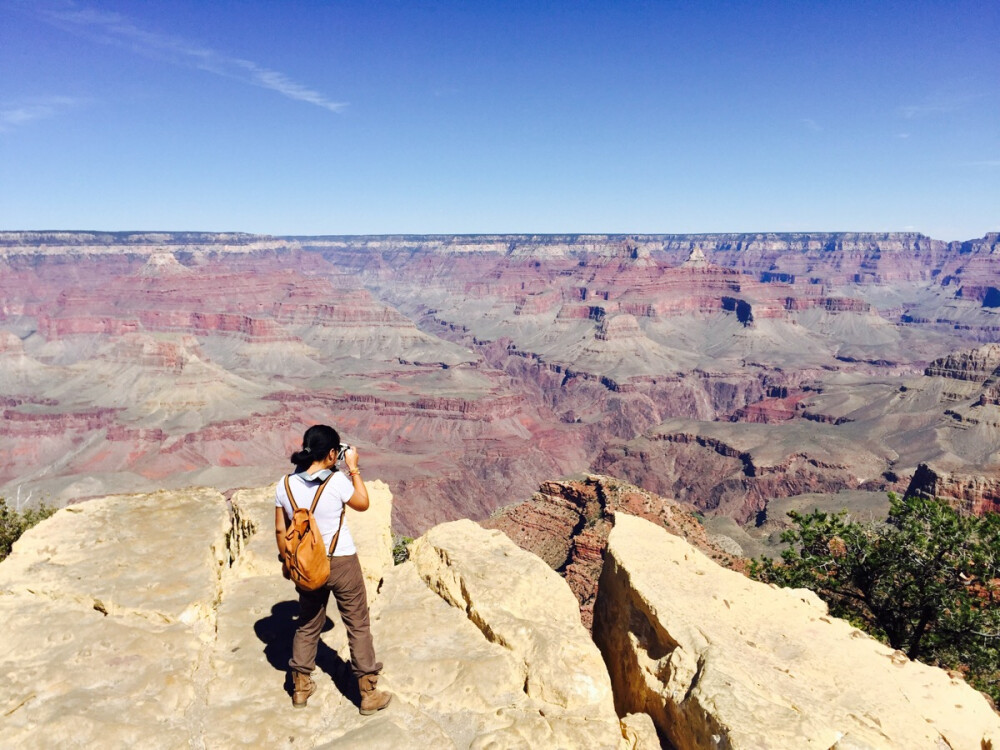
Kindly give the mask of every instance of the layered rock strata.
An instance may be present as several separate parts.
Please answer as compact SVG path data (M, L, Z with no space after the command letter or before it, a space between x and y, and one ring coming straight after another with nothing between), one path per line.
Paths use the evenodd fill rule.
M544 477L576 468L585 461L580 441L566 438L570 429L546 408L530 402L506 374L485 366L471 351L425 333L391 307L377 301L351 277L313 253L303 254L296 244L210 236L129 236L119 245L114 237L94 234L44 245L38 236L37 253L20 245L7 248L0 276L0 390L4 395L0 428L0 493L62 504L74 498L171 486L211 484L222 490L264 482L284 469L297 436L311 423L329 422L364 453L366 466L400 490L396 527L413 535L442 520L488 514L481 499L493 497L499 471L530 488ZM468 457L485 450L494 458L490 465ZM101 240L112 242L118 253L99 252Z
M591 628L595 601L609 533L613 525L614 514L622 511L643 518L685 539L727 567L742 569L743 559L729 553L724 545L727 540L709 535L694 514L695 508L655 494L609 476L587 475L580 480L546 481L528 501L502 508L480 524L487 528L499 529L522 548L537 555L564 577L578 600L581 620L587 629Z
M419 561L392 567L390 527L391 497L384 483L368 483L372 506L367 513L347 512L369 588L375 649L386 666L380 684L396 695L391 705L376 717L360 717L344 631L334 606L328 611L333 625L322 637L315 676L319 688L306 709L292 714L285 673L297 606L294 588L280 576L272 535L273 489L241 490L228 501L212 490L171 491L145 496L111 497L65 508L26 533L0 568L0 707L4 744L25 749L65 746L375 748L593 747L615 749L650 747L648 719L636 716L621 725L613 709L609 679L599 654L576 618L576 603L564 583L545 564L497 534L466 523L438 529L414 551ZM517 596L510 597L505 571L515 572Z
M664 739L679 750L710 748L761 750L816 748L889 749L989 748L1000 744L1000 719L980 693L944 671L914 662L828 614L825 606L809 591L772 588L720 567L683 540L646 521L619 513L609 539L608 554L595 609L594 636L610 666L619 713L640 710L649 713Z
M987 512L1000 513L1000 471L989 475L951 472L933 468L926 464L920 464L906 490L906 495L917 495L925 497L947 499L966 511L980 515Z
M836 493L845 489L875 491L892 489L896 486L884 476L890 454L873 443L867 447L854 436L831 425L808 425L793 431L779 424L700 423L687 420L671 420L625 445L606 448L594 462L595 468L607 474L620 476L661 495L675 497L707 514L727 516L742 524L754 522L772 499L812 493Z
M296 438L311 422L331 422L364 451L366 467L389 482L397 496L395 525L410 536L457 517L483 518L500 503L526 498L542 479L586 470L619 471L648 489L696 502L707 511L749 520L763 512L768 495L896 486L877 477L884 472L905 481L921 461L958 473L992 475L1000 439L1000 380L994 375L981 384L949 376L962 362L934 362L969 343L1000 339L996 234L964 243L944 243L913 233L671 235L431 236L283 238L201 233L0 232L0 494L56 503L119 492L208 484L222 490L263 483L285 468ZM662 480L669 461L650 454L649 469L623 455L666 422L677 419L779 426L805 448L785 469L751 478L694 443L673 443L684 471ZM878 473L842 459L837 446L853 442L883 463ZM933 384L900 396L903 380L929 367ZM865 413L852 405L859 390L873 391L892 385ZM696 468L705 458L725 479L708 487ZM812 422L844 428L826 456L827 430L811 433ZM718 441L743 454L741 436L722 432ZM701 484L689 498L680 494L691 475ZM945 398L954 402L947 413L927 411Z

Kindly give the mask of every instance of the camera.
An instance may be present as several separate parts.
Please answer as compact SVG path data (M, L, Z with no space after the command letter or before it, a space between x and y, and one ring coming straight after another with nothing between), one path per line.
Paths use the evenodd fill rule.
M352 446L348 444L343 443L339 445L339 449L337 459L339 461L343 461L346 451L350 450Z

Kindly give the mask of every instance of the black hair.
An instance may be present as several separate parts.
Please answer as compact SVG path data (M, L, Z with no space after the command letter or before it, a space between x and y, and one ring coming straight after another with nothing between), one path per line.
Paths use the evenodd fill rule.
M331 450L338 450L340 445L340 436L335 429L327 425L313 425L304 432L302 443L302 450L296 452L291 455L290 460L296 467L296 471L306 471L314 461L321 460L327 456Z

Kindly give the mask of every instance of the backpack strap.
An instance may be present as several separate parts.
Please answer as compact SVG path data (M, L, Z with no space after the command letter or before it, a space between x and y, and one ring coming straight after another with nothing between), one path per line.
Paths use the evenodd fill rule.
M344 502L337 531L332 540L327 556L331 557L335 550L343 524L347 506ZM310 513L314 513L320 497L333 475L332 473L316 490L310 509ZM285 475L284 480L285 488L294 513L298 508L296 504L290 488L289 481L290 475Z
M284 480L284 484L286 491L287 496L294 514L294 513L298 508L291 490L289 482L289 477L292 475L285 475Z
M285 475L284 480L284 484L286 491L293 513L298 510L298 506L295 501L289 482L290 475ZM328 482L329 482L333 475L330 476L317 488L313 501L310 507L310 513L314 513L319 499Z
M345 517L347 504L343 503L338 529L333 538L328 553L328 557L332 557L336 547L343 524L344 518Z
M310 507L310 513L314 513L320 497L331 478L332 478L333 474L326 478L317 489L315 493L314 498Z

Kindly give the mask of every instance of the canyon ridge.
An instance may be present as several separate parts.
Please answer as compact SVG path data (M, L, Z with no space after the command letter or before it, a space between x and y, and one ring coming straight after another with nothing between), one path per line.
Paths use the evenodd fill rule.
M771 550L787 509L817 507L877 516L886 510L885 491L934 493L976 512L1000 508L1000 240L996 233L965 242L941 242L915 233L835 234L288 237L189 233L0 232L0 494L14 506L66 503L111 494L205 485L227 492L275 481L306 425L327 421L360 449L366 471L385 480L394 494L393 528L410 536L458 518L484 519L530 497L544 481L590 471L619 478L693 509L728 555L752 555Z

